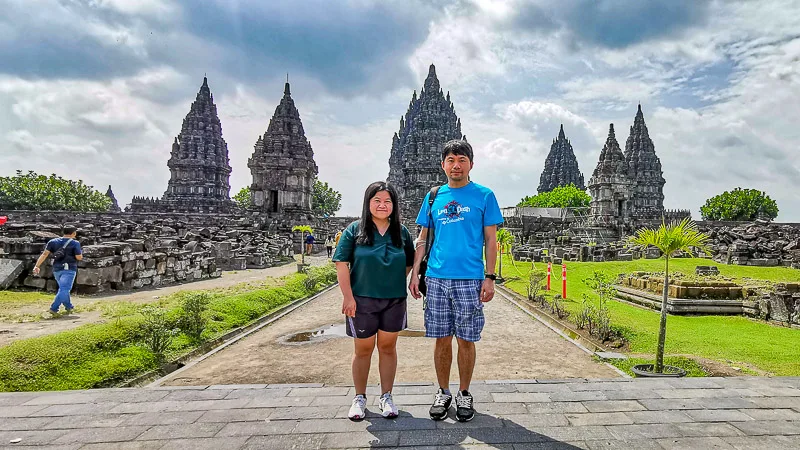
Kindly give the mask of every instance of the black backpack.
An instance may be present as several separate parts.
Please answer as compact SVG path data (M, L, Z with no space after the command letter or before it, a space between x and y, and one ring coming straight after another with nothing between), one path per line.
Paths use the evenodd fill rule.
M63 260L66 256L66 250L69 245L73 240L72 238L69 238L65 244L61 247L54 251L53 254L55 260Z

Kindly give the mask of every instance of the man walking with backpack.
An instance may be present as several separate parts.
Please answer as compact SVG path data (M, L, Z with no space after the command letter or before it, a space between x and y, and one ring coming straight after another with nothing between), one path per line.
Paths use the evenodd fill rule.
M479 341L484 324L483 304L494 297L495 267L497 252L496 227L504 221L495 196L490 189L470 181L469 173L473 166L473 152L470 144L463 140L452 140L444 144L442 155L442 167L448 178L448 184L433 189L424 200L416 221L421 228L416 244L415 259L409 288L414 298L420 298L420 271L423 258L427 256L427 267L424 280L427 287L424 316L427 337L436 338L434 360L439 388L430 411L430 417L435 420L445 419L453 399L449 389L450 371L452 363L452 337L456 337L458 348L459 390L456 396L456 418L464 423L474 417L473 397L469 392L476 356L475 342ZM485 251L486 265L484 269L483 256ZM426 241L430 234L432 242Z
M38 259L33 270L34 277L40 274L40 267L52 253L54 258L53 263L53 275L59 287L49 311L55 317L62 303L68 315L74 310L70 300L70 294L77 272L77 262L83 259L80 243L76 240L77 228L71 225L65 225L62 230L63 237L50 240L47 244L42 254Z

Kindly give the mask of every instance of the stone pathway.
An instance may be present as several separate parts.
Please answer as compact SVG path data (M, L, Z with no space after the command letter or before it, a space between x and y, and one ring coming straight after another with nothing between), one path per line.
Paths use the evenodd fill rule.
M392 447L436 448L637 449L715 448L720 449L800 449L800 377L770 378L743 377L735 378L572 380L521 380L476 382L472 388L478 413L473 421L463 424L450 419L435 423L426 416L433 389L429 383L408 383L395 387L395 398L401 409L401 417L390 421L375 415L377 387L368 388L370 414L363 422L350 422L346 416L354 389L346 386L325 386L320 384L207 386L0 394L0 448L130 449L349 448Z

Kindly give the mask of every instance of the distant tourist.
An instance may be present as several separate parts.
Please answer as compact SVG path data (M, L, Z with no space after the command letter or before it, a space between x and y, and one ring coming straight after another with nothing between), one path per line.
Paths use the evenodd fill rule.
M497 252L496 227L504 221L495 196L490 189L470 181L469 174L473 166L473 149L465 140L452 140L444 144L442 155L442 167L448 179L448 184L433 189L426 196L415 222L422 227L416 242L416 254L409 288L414 298L421 298L419 274L422 260L425 255L429 228L433 231L425 279L427 290L424 315L427 337L436 338L434 361L439 387L430 411L430 417L435 420L446 419L453 398L449 389L450 371L452 360L452 338L455 334L458 345L458 360L460 385L456 398L456 419L465 423L474 417L473 398L469 391L476 357L475 342L480 340L485 321L482 305L493 298L495 291L495 267ZM432 195L434 200L431 208L428 202ZM484 253L486 258L485 269L483 259Z
M70 300L70 294L77 272L77 262L83 259L82 250L80 244L76 239L77 231L76 227L67 224L62 230L63 237L50 240L46 245L45 249L37 261L33 271L34 276L38 276L40 272L40 267L52 253L53 257L53 275L58 284L58 290L49 311L54 316L58 315L59 307L63 304L68 315L72 312L73 306Z
M342 311L345 316L347 335L354 337L354 353L352 361L352 373L356 393L348 414L349 419L357 421L364 418L367 401L366 388L370 367L371 357L376 344L378 349L381 395L379 404L382 416L388 418L398 417L398 408L394 405L391 393L396 373L397 361L396 345L398 333L406 327L406 278L411 269L414 256L414 248L409 232L401 223L398 199L395 189L384 182L375 182L368 186L365 193L361 219L350 224L343 232L332 260L336 263L339 284L343 295Z
M332 253L334 245L334 239L333 237L329 235L326 239L325 244L327 252L327 257L330 258L332 257Z
M306 236L305 240L306 252L307 255L311 255L313 250L313 245L315 242L315 238L312 233L310 233Z

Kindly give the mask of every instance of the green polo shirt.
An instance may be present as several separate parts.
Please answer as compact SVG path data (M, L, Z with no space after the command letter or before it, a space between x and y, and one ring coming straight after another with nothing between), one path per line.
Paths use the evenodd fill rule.
M350 224L343 232L332 259L335 262L350 262L350 278L353 294L359 296L377 298L403 298L407 297L406 282L406 267L412 267L414 258L414 244L406 227L401 225L402 247L398 248L393 244L389 231L382 235L375 231L372 246L362 245L356 245L355 241L359 233L359 221Z

